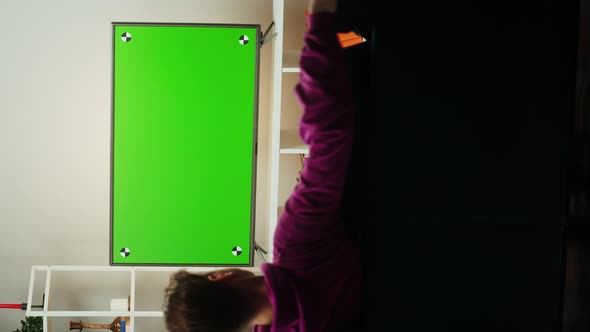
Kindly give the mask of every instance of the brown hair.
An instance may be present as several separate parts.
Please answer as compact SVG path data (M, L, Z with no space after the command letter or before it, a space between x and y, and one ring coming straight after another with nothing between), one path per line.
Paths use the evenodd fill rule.
M230 286L209 281L207 275L201 275L180 271L171 276L170 284L165 292L164 316L167 329L171 332L233 332L244 331L253 317L254 311L243 294Z

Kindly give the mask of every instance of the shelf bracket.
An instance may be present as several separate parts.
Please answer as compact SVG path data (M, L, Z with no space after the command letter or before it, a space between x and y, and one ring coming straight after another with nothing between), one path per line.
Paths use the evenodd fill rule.
M262 46L277 36L277 34L276 32L270 35L269 34L271 30L274 26L274 21L272 21L268 28L266 30L261 36L261 42L260 46Z

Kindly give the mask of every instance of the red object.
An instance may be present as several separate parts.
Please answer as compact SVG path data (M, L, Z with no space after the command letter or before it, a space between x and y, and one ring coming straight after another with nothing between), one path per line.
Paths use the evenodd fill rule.
M344 48L359 44L364 42L363 37L359 35L352 31L344 33L338 31L337 35L338 39L342 48ZM305 15L307 16L309 15L309 11L305 9ZM309 28L306 23L307 30Z
M0 304L0 308L9 309L22 309L22 304Z

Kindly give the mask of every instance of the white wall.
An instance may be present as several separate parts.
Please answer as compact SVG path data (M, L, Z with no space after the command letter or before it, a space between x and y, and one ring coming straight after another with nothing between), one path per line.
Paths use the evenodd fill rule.
M0 303L26 303L30 265L108 265L109 222L111 49L111 21L172 22L260 24L263 32L272 20L272 0L0 0ZM258 193L256 239L261 245L266 246L267 177L269 121L271 47L269 43L263 47L261 54ZM24 311L0 309L0 331L11 331L20 326ZM162 287L162 277L153 286Z

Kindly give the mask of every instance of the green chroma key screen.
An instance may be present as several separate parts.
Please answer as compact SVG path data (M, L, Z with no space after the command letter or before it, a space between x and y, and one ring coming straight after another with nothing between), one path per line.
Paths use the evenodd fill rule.
M110 253L111 265L253 266L255 186L260 29L259 25L113 23L113 82Z

